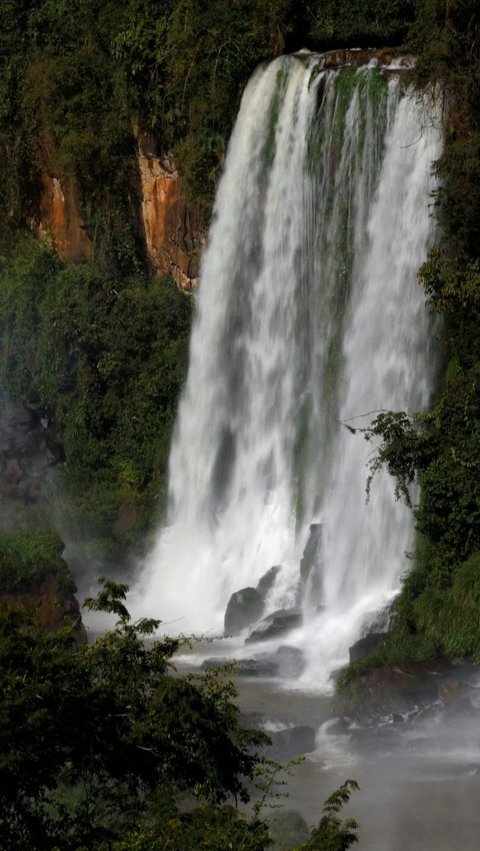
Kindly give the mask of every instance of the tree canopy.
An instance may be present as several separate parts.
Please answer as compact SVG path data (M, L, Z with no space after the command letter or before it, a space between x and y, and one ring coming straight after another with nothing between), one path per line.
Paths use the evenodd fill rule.
M152 637L161 622L144 618L132 624L125 602L127 586L104 580L97 598L85 601L87 608L116 614L117 626L87 646L76 644L70 626L52 635L42 631L30 610L0 599L0 847L11 850L136 849L140 851L243 848L247 851L263 851L270 843L268 827L258 806L248 816L233 805L248 802L260 771L271 771L267 788L271 789L278 769L259 752L270 742L263 732L241 727L233 683L218 669L199 675L177 676L172 660L183 640ZM307 848L341 851L357 839L353 820L342 823L337 814L356 784L349 781L326 804L324 815Z

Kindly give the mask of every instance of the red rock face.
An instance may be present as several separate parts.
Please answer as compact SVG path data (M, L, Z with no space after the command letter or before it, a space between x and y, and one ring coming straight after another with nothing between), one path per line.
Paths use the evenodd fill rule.
M413 65L413 57L407 55L401 54L393 48L383 48L379 49L339 49L330 51L325 54L324 63L324 68L335 69L347 65L359 66L368 64L375 59L382 73L387 74L392 71L398 72L403 70L407 70Z
M86 262L91 259L93 252L93 245L86 231L85 224L79 215L74 184L70 181L53 177L45 173L41 179L41 188L39 218L36 229L39 237L50 244L53 248L65 262L77 264Z
M190 290L197 285L199 256L203 240L203 224L200 216L187 205L183 196L181 177L168 157L159 157L151 151L152 147L144 136L137 135L138 147L138 163L140 179L140 219L144 234L146 250L153 272L158 275L170 274L181 288ZM73 181L62 178L52 177L46 170L41 176L40 201L38 213L30 225L37 236L51 246L65 262L75 264L87 262L93 257L93 245L78 210L77 191Z
M154 272L159 275L170 274L182 289L190 290L198 284L198 260L203 237L203 231L199 215L188 207L183 196L181 178L168 157L158 157L151 150L147 139L138 136L138 162L141 184L141 213L147 251Z

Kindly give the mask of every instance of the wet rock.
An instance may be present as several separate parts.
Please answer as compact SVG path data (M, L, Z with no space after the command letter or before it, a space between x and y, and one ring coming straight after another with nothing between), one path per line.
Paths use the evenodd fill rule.
M277 667L272 657L268 654L264 654L256 658L237 660L233 660L236 675L246 677L264 677L269 678L277 675ZM202 664L202 669L211 668L220 668L227 664L232 664L232 660L220 657L213 657L205 660Z
M241 660L238 664L238 676L250 677L269 678L278 676L278 670L274 660L270 656L266 655L265 657L255 658L245 660Z
M263 575L259 581L256 587L257 591L264 600L272 589L275 582L278 574L281 569L280 565L275 565L268 570Z
M374 633L387 633L393 628L396 610L396 604L397 598L394 598L385 606L368 619L367 628L365 632L366 635Z
M372 632L360 639L353 645L349 648L349 661L352 663L359 660L373 652L377 649L382 639L385 638L385 633L380 633Z
M40 177L40 195L38 209L35 215L30 222L31 228L41 240L58 253L61 258L68 263L80 264L89 261L93 254L93 243L88 234L85 223L80 214L79 188L75 180L64 177L60 178L45 172Z
M473 688L467 698L470 706L474 710L480 710L480 688Z
M266 731L272 742L271 748L268 748L268 754L275 759L282 760L289 760L310 752L315 751L315 729L307 725L298 725L274 732Z
M456 704L459 700L461 692L461 684L457 681L446 681L439 686L438 692L438 696L441 701L446 704Z
M339 49L327 52L324 57L324 68L335 68L345 64L346 60L346 51L342 49Z
M63 452L54 428L43 429L40 424L44 411L38 403L27 403L22 406L4 408L0 421L0 494L14 502L32 503L48 497L48 476L50 467L64 460Z
M290 609L284 609L278 610L267 616L247 638L246 643L270 640L281 636L287 633L291 630L301 625L303 618L301 609L295 607Z
M15 458L11 458L7 460L5 467L5 473L7 482L13 484L18 484L22 480L23 476L23 471L17 459Z
M254 587L247 587L232 594L228 603L225 615L224 624L225 635L237 635L260 619L264 612L264 601L260 593Z
M337 696L336 707L338 713L350 717L359 725L366 726L384 723L386 718L396 722L400 715L404 724L415 718L425 719L437 716L438 712L462 715L475 713L471 700L476 701L479 690L470 684L478 674L472 663L467 662L453 666L446 660L438 659L430 662L405 661L377 667L353 679Z
M277 676L289 679L300 675L304 670L306 665L302 651L298 648L293 647L286 645L281 645L272 659L277 668Z
M290 647L285 645L280 647L275 653L263 653L249 659L233 660L222 657L212 657L205 660L202 664L202 669L209 667L217 668L227 664L234 663L236 676L243 677L263 677L267 678L278 677L290 679L301 674L305 666L303 654L298 648Z
M348 733L349 728L351 721L345 717L334 718L326 727L326 731L328 735L344 735Z
M204 238L204 227L201 212L195 206L187 204L183 190L181 177L169 156L158 156L153 137L134 126L134 130L137 140L138 150L137 154L141 189L141 215L147 252L153 269L156 274L171 274L179 286L187 291L198 285L199 257Z
M10 422L16 427L28 427L31 423L32 419L32 415L28 407L21 405L23 406L18 406L13 409L10 416Z
M321 524L311 524L309 536L300 563L300 573L302 585L310 604L320 604L322 596L322 579L321 575L323 558L322 560L323 537Z

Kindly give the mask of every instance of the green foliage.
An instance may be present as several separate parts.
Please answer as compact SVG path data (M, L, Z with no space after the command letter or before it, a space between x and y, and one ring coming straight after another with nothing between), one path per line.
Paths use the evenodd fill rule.
M478 390L480 379L480 363L462 371L450 380L436 406L427 414L411 418L403 413L382 413L365 432L366 439L381 438L382 444L371 464L370 487L373 475L383 466L396 478L396 494L411 505L409 486L417 476L421 489L421 500L414 510L415 524L420 535L415 556L415 567L407 577L397 605L397 625L402 641L408 636L422 636L442 653L458 657L461 644L467 654L477 652L468 636L476 627L475 614L466 610L463 625L466 632L459 637L462 604L458 603L459 593L455 583L471 559L476 559L480 550L480 480L478 474L478 459L480 451L480 396ZM400 659L395 633L388 648ZM405 658L417 658L416 649L404 646Z
M480 247L480 115L478 105L478 95L480 83L480 27L477 0L422 0L418 4L418 13L410 34L412 48L417 55L416 76L420 86L430 85L434 94L443 100L445 135L444 151L437 165L437 171L441 181L438 193L439 218L447 235L456 247L467 251L470 256L478 258Z
M346 667L340 674L336 681L336 695L342 699L347 699L350 704L356 698L359 678L376 668L392 666L407 659L416 662L428 662L439 655L439 647L435 640L424 635L412 634L404 632L400 623L393 632L385 636L380 645L376 650ZM363 697L362 688L360 684L360 697Z
M406 577L397 605L396 628L371 664L381 664L401 652L408 658L419 658L418 649L450 657L473 656L478 662L480 655L477 641L479 608L476 580L480 567L480 483L478 461L480 453L480 353L478 329L480 318L480 271L476 247L471 245L472 235L478 224L473 218L477 213L464 209L462 231L457 229L454 210L448 208L450 196L464 204L458 193L466 192L475 197L475 183L467 190L458 186L453 177L444 183L444 193L439 199L441 220L448 224L451 248L449 253L439 248L432 250L418 273L428 302L442 318L441 336L449 361L446 383L434 407L428 414L409 416L404 413L383 413L364 431L366 439L381 438L381 446L370 466L369 489L374 473L383 466L396 478L396 495L410 504L409 486L416 478L421 487L421 500L414 510L416 528L420 534L416 549L414 570ZM419 74L428 74L433 84L451 55L452 68L444 73L449 102L456 92L458 106L465 120L475 125L478 116L468 118L465 94L471 84L469 68L461 90L455 70L459 15L470 8L468 2L451 3L447 10L442 3L427 4L434 18L438 41L435 45L426 38L419 64ZM462 37L467 38L465 47L471 44L473 20L470 15ZM440 168L450 168L449 136ZM423 19L420 15L417 32Z
M310 9L309 21L310 25L310 35L318 44L338 47L344 45L350 46L360 43L370 45L374 44L401 43L406 37L409 22L414 19L415 5L414 0L365 0L355 3L350 0L323 0L309 5Z
M64 547L57 533L50 531L43 531L19 529L10 534L0 533L0 593L25 592L37 589L44 579L53 576L58 580L63 587L70 587L71 581L65 562L61 557Z
M67 466L57 477L71 506L66 531L74 540L82 536L109 539L119 504L130 503L141 520L137 520L137 532L157 514L166 490L166 477L170 438L180 389L186 372L191 303L170 278L151 280L140 274L125 277L94 264L66 268L53 253L32 240L21 242L11 258L5 259L0 275L0 380L11 401L38 400L48 409L62 438Z
M480 319L480 260L469 257L462 252L455 257L448 256L437 248L432 250L419 272L419 279L425 290L428 302L439 313L446 317L446 327L443 337L445 346L450 356L456 359L456 370L470 368L480 361L480 344L478 330Z
M247 781L252 781L263 763L256 749L269 743L264 733L239 727L235 688L218 670L203 676L173 676L172 659L182 641L167 638L146 641L159 626L159 621L143 619L133 624L124 603L128 587L103 580L98 598L85 602L90 609L117 613L117 626L88 646L75 644L70 628L51 636L37 627L31 612L0 600L0 846L15 851L68 851L86 849L126 851L186 851L192 849L264 851L271 845L268 827L256 805L250 818L225 801L248 800ZM305 848L346 849L356 840L353 819L342 822L337 814L357 784L349 780L327 800L322 819ZM201 806L182 808L186 792L198 799ZM265 785L269 790L278 766L266 775Z
M201 0L176 0L168 34L169 56L167 65L170 93L180 110L173 129L174 154L191 194L205 204L210 203L219 167L224 155L227 139L237 111L242 91L253 69L261 60L274 57L284 50L286 38L294 24L294 4L289 0L274 0L266 6L261 0L236 0L228 5L222 0L206 3Z
M11 394L13 399L24 399L28 394L34 380L34 370L36 342L40 324L40 304L50 281L55 277L62 265L54 253L45 251L42 247L32 241L26 242L20 241L16 255L12 258L2 258L0 269L0 309L1 325L0 348L0 379L3 390Z
M480 555L477 554L459 566L455 571L451 585L445 588L428 586L414 601L413 608L416 624L419 630L434 642L440 653L451 658L459 658L471 655L476 663L480 663Z
M38 172L46 167L75 178L79 187L82 210L97 249L117 261L117 237L128 239L133 262L142 262L139 230L134 201L139 181L135 157L135 127L150 131L160 152L173 152L190 196L209 212L215 183L244 86L256 65L287 50L343 45L402 42L414 12L414 0L318 1L271 0L267 5L259 0L165 0L160 5L154 0L128 0L120 5L112 0L78 0L74 3L40 0L19 4L1 0L2 28L0 51L0 167L5 191L0 209L0 224L25 219L35 206Z
M356 832L358 825L356 819L351 816L342 822L339 815L343 806L349 802L352 791L360 789L358 785L354 780L346 780L327 800L323 808L323 814L318 827L312 831L311 839L302 847L307 851L345 851L359 840Z
M172 639L144 643L159 622L141 620L133 625L123 604L126 587L104 582L100 599L89 606L120 612L117 627L90 646L73 646L70 631L51 637L39 631L20 608L2 606L0 613L1 721L0 797L2 808L1 837L5 843L10 824L30 839L22 847L96 847L96 842L122 836L125 829L136 824L154 790L192 790L197 797L216 803L232 795L248 799L245 783L259 760L254 747L267 741L263 734L240 730L229 684L219 684L215 691L202 678L174 678L169 672L171 657L180 644Z
M428 444L426 436L421 427L425 418L409 416L403 412L392 412L386 411L379 414L373 421L369 427L358 429L345 424L346 428L353 434L361 431L367 441L378 441L379 436L382 440L382 444L372 459L369 463L370 473L367 480L366 489L368 500L375 474L384 467L395 479L395 495L397 499L402 498L408 506L411 506L409 487L414 480L417 471L424 468L428 454Z

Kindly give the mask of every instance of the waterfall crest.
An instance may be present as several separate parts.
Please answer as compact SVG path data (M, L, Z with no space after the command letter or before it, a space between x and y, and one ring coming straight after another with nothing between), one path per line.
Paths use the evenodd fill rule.
M245 91L217 194L209 240L203 258L191 344L189 376L180 406L171 455L168 520L148 561L140 594L143 608L177 622L180 631L222 631L226 605L232 592L255 584L272 565L281 565L267 602L267 611L301 604L305 622L287 640L303 648L308 660L304 683L324 685L331 670L348 659L348 647L359 635L365 620L392 598L408 565L405 554L412 546L411 514L394 499L391 479L380 474L365 504L367 444L341 424L367 425L377 409L422 410L428 405L433 379L432 328L415 275L432 241L434 226L429 210L433 162L440 154L441 132L431 104L403 89L398 75L387 80L375 66L326 70L319 55L282 57L256 70ZM313 523L321 532L321 548L312 575L301 577L299 566Z

